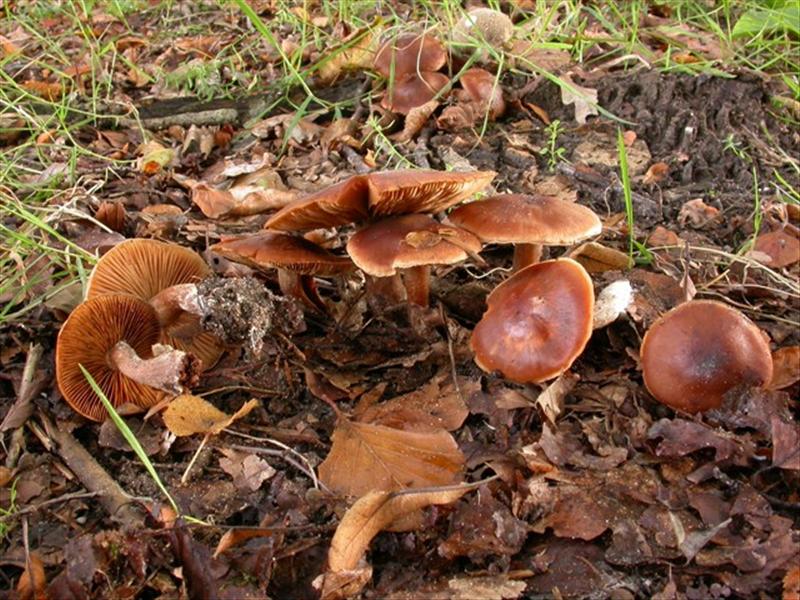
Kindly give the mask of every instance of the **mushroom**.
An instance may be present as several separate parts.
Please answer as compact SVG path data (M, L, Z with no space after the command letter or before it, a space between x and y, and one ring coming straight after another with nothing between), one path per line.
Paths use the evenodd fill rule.
M394 40L386 41L376 54L373 63L374 68L385 78L397 78L412 74L437 71L445 65L447 56L444 47L437 39L429 35L409 33L397 36Z
M591 335L594 295L592 282L586 270L577 262L567 257L531 265L521 270L495 288L487 298L488 308L472 333L471 344L477 365L486 372L499 371L506 378L521 383L541 382L555 377L566 371L583 351Z
M130 295L109 294L93 298L79 305L70 315L62 326L58 336L56 350L56 377L61 394L76 412L94 421L102 421L106 415L106 410L81 371L80 364L86 369L115 408L130 403L142 408L153 406L164 397L164 392L178 394L194 376L195 363L187 353L173 349L154 355L153 347L159 343L162 334L156 310L149 303Z
M469 101L478 105L483 113L488 111L490 119L497 119L506 111L501 87L497 85L495 75L482 68L471 68L462 74L459 81L464 90L463 96Z
M211 250L230 260L260 269L269 268L277 268L279 286L284 295L298 298L307 305L322 312L327 312L324 304L316 291L313 275L325 276L336 275L352 270L353 264L349 258L333 254L323 248L304 238L268 231L263 231L254 235L223 237L220 242L212 246Z
M436 72L423 72L405 75L397 79L384 97L381 102L382 107L392 112L407 115L414 109L434 99L440 91L446 87L450 81L448 77L442 73Z
M483 189L496 175L490 171L455 172L403 170L377 172L364 175L355 175L344 181L291 203L276 213L267 222L264 228L295 232L336 226L367 220L371 218L413 213L435 213L443 211Z
M117 245L98 261L89 279L86 298L90 299L107 294L129 294L148 302L155 308L162 331L161 343L192 353L201 360L203 370L214 365L224 349L218 338L202 330L200 324L201 309L195 284L210 275L211 271L202 258L193 251L177 245L149 239L131 239Z
M465 260L468 256L477 254L482 246L477 237L459 228L443 225L429 216L420 214L409 214L401 216L388 218L367 226L353 235L347 243L347 251L355 264L369 275L381 278L398 276L398 270L402 270L404 283L409 301L420 306L428 306L430 275L430 266L434 264L452 264Z
M447 215L450 222L475 234L485 243L515 243L513 270L517 271L540 260L543 245L572 245L602 232L602 225L597 215L587 207L551 196L512 194L504 194L463 205Z
M471 9L455 26L453 39L456 44L467 44L474 39L485 43L497 50L502 50L514 34L514 26L510 18L502 12L490 8L479 7ZM481 49L478 55L478 60L486 60L487 56L486 49Z
M694 300L677 306L660 317L645 334L640 350L641 364L645 385L656 400L676 410L693 413L720 407L727 391L739 385L762 386L771 381L773 368L772 357L765 334L742 313L718 301Z

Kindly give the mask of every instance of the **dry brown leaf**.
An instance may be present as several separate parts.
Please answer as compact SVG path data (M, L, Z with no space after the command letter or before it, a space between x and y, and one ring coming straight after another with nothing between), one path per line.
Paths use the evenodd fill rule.
M562 409L565 396L574 388L578 380L578 376L568 371L561 375L539 394L536 400L536 404L540 407L545 417L551 424L555 424L555 422Z
M794 384L800 380L800 346L791 346L778 349L772 354L773 362L773 376L771 381L767 387L770 389L782 389Z
M418 390L369 407L356 414L360 422L414 431L435 431L443 428L451 432L461 427L469 412L462 398L480 389L480 383L476 381L461 382L458 390L451 381L445 382L451 376L440 374L432 379Z
M219 460L220 467L233 478L234 485L239 489L245 491L255 491L259 489L263 482L275 475L276 470L263 459L256 455L229 449L220 449L225 456Z
M17 586L17 593L20 600L46 600L48 597L46 587L46 577L43 563L36 552L31 552L24 571L20 577Z
M575 120L582 125L586 123L588 116L599 114L597 109L598 97L598 93L596 89L581 86L575 83L571 78L569 74L564 74L562 78L566 85L561 85L561 98L564 105L574 104L575 110Z
M204 183L198 183L192 187L192 200L208 218L215 219L226 217L241 217L253 215L281 208L296 198L295 192L272 189L264 189L257 186L235 186L229 190L217 190Z
M800 239L785 229L781 229L759 235L753 247L753 254L756 260L774 268L781 268L792 265L800 260ZM756 253L760 253L765 257L762 260Z
M649 185L659 183L665 179L669 172L669 165L663 162L656 162L649 167L642 180L642 184Z
M648 246L678 246L682 239L674 232L659 225L653 231L647 240Z
M788 570L783 579L783 589L782 600L800 600L800 566L794 566Z
M319 576L314 580L313 584L316 589L320 590L320 600L343 600L356 597L359 593L372 579L372 569L371 565L364 564L352 570L335 572L329 571Z
M327 54L327 60L321 61L318 75L323 82L330 82L338 78L341 73L349 71L359 71L371 68L381 32L379 28L364 28L357 30L343 40L341 45L331 49Z
M478 577L460 576L448 581L448 587L451 593L448 600L474 600L479 598L483 600L513 600L520 597L524 592L527 585L524 581L511 580L506 576L494 576Z
M199 433L217 435L234 422L243 417L261 404L256 398L248 401L233 415L228 415L200 397L192 395L181 395L171 402L163 412L163 420L168 429L175 435L179 437L187 436Z
M422 128L439 105L438 101L431 100L423 104L414 108L406 115L403 130L395 135L391 136L392 140L398 143L402 143L412 140Z
M149 175L154 175L170 165L175 158L175 150L165 147L156 141L152 140L139 147L138 151L137 168L143 173Z
M590 273L600 273L613 270L627 270L633 266L633 261L629 255L618 250L608 247L596 242L586 242L577 247L569 253L569 257L577 261Z
M38 81L32 80L23 81L22 87L28 91L47 100L52 101L60 99L64 93L64 89L63 85L59 83Z
M679 224L683 226L688 225L695 228L701 228L719 216L719 210L715 207L705 204L701 198L697 198L684 203L679 212L678 219Z
M400 518L431 505L449 504L456 501L469 491L476 488L474 484L457 486L387 492L388 491L373 491L360 498L344 515L333 537L328 557L329 570L335 572L354 570L366 552L371 541L380 531L384 530Z
M319 479L333 491L340 494L358 496L374 490L386 491L451 484L459 479L464 464L464 457L452 436L444 430L422 432L404 431L383 426L354 422L341 418L333 434L331 451L319 468Z

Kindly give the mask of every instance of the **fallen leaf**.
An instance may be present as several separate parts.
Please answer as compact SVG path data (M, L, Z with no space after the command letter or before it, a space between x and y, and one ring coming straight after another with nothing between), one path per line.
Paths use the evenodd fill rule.
M264 460L256 455L229 449L220 449L225 456L219 462L221 468L233 478L234 485L239 489L245 491L255 491L259 489L263 482L275 475L276 470Z
M537 396L536 403L541 409L546 419L552 424L554 424L563 407L563 401L566 396L575 386L578 380L578 376L568 370L567 372L563 373L555 380L551 383Z
M457 577L448 581L448 587L451 593L447 596L449 600L502 600L513 600L519 598L524 592L527 584L523 581L511 580L506 576L491 576L477 577L465 576Z
M648 245L652 247L663 246L680 246L681 240L676 233L659 225L653 231L650 235L647 240Z
M773 375L772 379L768 385L768 389L782 389L790 386L800 380L800 346L791 346L780 348L772 353L773 365Z
M663 162L656 162L649 167L642 180L642 183L646 185L650 185L659 183L665 179L669 172L669 165Z
M554 534L558 537L590 541L601 535L610 527L613 514L604 504L599 503L590 490L570 486L559 491L559 495L553 510L533 526L533 530L543 534L547 528L552 528Z
M782 600L800 600L800 565L796 565L789 569L783 579L783 591Z
M170 165L176 157L175 151L162 145L155 140L151 140L141 146L138 150L137 168L143 173L147 175L154 175Z
M452 436L443 429L425 432L404 431L383 426L354 422L341 418L332 435L332 446L329 454L319 467L320 480L334 492L346 495L360 496L370 491L379 490L385 491L451 484L459 479L464 463L464 457Z
M28 91L50 101L55 101L59 99L63 96L65 90L61 83L37 81L35 80L28 80L23 82L22 87Z
M717 219L719 215L719 209L705 204L701 198L697 198L684 203L679 212L678 219L679 224L683 226L690 226L697 229L702 228L711 222Z
M586 123L588 115L598 115L597 102L598 104L598 93L596 89L580 86L571 79L570 74L564 74L561 78L565 85L560 85L562 103L565 105L574 104L575 112L575 120L582 125Z
M622 315L626 313L634 298L633 289L629 281L622 279L614 282L605 287L596 297L593 315L593 329L599 329L605 327L615 321Z
M17 585L17 591L19 600L47 600L48 596L46 588L47 582L43 563L37 552L30 552L25 569L20 578Z
M628 254L615 249L608 247L596 242L587 242L582 244L570 252L568 256L578 262L590 273L600 273L612 270L625 270L630 269L633 265L633 260Z
M175 435L179 437L187 436L199 433L217 435L237 420L245 416L260 405L259 401L255 399L248 401L233 415L226 414L207 401L197 396L191 395L181 395L174 399L163 412L163 420L168 429Z
M467 492L476 488L475 484L456 486L396 491L372 491L361 497L344 515L332 539L328 557L328 566L330 571L337 572L353 570L357 566L366 552L371 540L381 531L389 527L400 518L430 505L452 504Z
M435 100L431 100L421 105L412 108L406 116L403 129L398 133L391 136L392 140L398 143L408 142L414 138L424 126L432 114L439 107L439 102Z
M419 389L404 395L393 398L385 402L367 407L361 411L356 412L356 417L361 422L414 431L436 431L442 429L453 431L461 427L469 412L462 398L481 388L478 380L461 381L458 389L451 381L444 382L450 375L440 375L433 378Z
M797 235L793 235L785 229L781 229L760 235L759 234L753 247L754 255L755 259L774 268L781 268L789 266L800 261L800 239ZM755 253L759 253L766 258L763 258Z
M327 50L325 59L319 62L319 69L318 73L321 80L326 83L330 83L339 77L343 72L356 71L361 71L371 68L381 32L380 28L372 26L359 29L347 36L339 45Z
M203 183L198 183L192 187L191 199L200 209L204 215L212 219L227 217L243 217L262 213L282 208L296 198L296 194L293 192L274 189L267 190L253 186L241 187L234 187L229 190L223 190L215 189Z
M671 457L684 456L701 449L710 448L715 449L715 462L721 462L745 454L741 438L723 431L714 429L699 423L680 419L668 419L664 418L656 422L650 429L647 435L649 439L662 438L656 449L656 455Z

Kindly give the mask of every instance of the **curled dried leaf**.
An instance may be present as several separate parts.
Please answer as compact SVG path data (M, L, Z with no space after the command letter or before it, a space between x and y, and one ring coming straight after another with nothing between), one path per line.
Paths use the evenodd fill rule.
M163 414L163 418L166 426L174 435L181 437L199 433L217 435L237 420L247 415L260 404L258 400L253 399L244 404L235 414L229 415L221 411L207 401L197 396L191 395L181 395L168 405Z

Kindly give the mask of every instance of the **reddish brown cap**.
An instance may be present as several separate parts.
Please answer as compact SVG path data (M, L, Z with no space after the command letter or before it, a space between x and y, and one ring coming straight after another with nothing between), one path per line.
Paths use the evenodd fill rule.
M368 192L366 176L357 175L292 202L272 216L265 224L265 228L287 231L302 231L339 226L368 219Z
M164 290L177 285L198 283L211 274L211 270L200 256L188 248L155 240L138 238L129 240L117 245L98 261L89 279L86 298L90 299L107 294L129 294L148 302ZM224 349L218 338L200 329L198 316L184 314L175 322L162 322L163 332L161 343L193 354L202 361L204 369L210 368L219 358ZM193 335L186 336L193 330Z
M499 371L507 378L520 383L545 381L557 376L567 370L582 352L591 336L594 296L592 281L584 268L574 260L564 258L535 264L521 270L495 288L487 299L488 308L472 333L471 346L477 363L485 372Z
M432 100L449 82L449 78L442 73L426 71L418 74L412 73L398 78L388 89L381 103L382 107L395 113L407 115L414 109Z
M480 191L489 184L496 174L491 171L482 171L460 172L402 170L371 173L368 177L370 214L374 216L386 216L410 213L437 213L443 211Z
M461 85L467 93L470 99L485 108L488 107L490 116L493 120L499 117L505 112L505 102L503 98L502 89L498 83L496 86L495 75L484 69L480 68L471 68L462 74L459 80Z
M103 421L107 414L98 396L94 393L78 365L83 365L115 408L127 403L131 403L144 408L154 405L164 397L164 393L150 387L134 382L109 365L108 354L118 342L125 341L143 358L153 357L152 346L159 342L160 330L155 310L146 302L129 295L105 295L88 300L77 307L62 326L58 336L56 350L56 374L58 386L63 397L76 412L92 420Z
M263 231L254 235L223 237L220 242L212 246L211 250L232 261L242 263L255 268L277 268L289 270L300 274L328 276L342 273L353 269L353 263L348 257L335 255L305 238L267 231Z
M684 303L667 312L650 327L643 340L640 353L645 386L659 402L678 410L694 413L721 406L724 394L733 387L740 385L763 386L771 380L773 367L770 349L762 331L740 312L720 302L705 300L697 300Z
M330 227L367 220L371 217L423 212L433 213L442 211L476 193L490 183L496 173L489 171L460 172L401 170L397 171L386 171L354 176L342 182L294 202L278 212L266 223L265 227L285 231L302 231Z
M376 70L385 77L392 77L392 63L394 63L394 78L398 79L403 76L426 71L432 72L437 71L446 64L446 53L441 43L435 38L429 35L412 33L401 35L392 40L387 41L377 52L373 63Z
M516 194L504 194L467 204L456 209L448 215L448 220L458 226L470 231L487 243L511 243L549 245L570 245L601 233L602 225L596 214L587 207L550 196L539 196Z
M768 266L776 268L782 268L793 264L800 261L800 240L796 234L794 235L785 229L782 229L759 235L752 249L764 254L769 257L769 262L764 261Z
M397 269L401 269L424 265L457 263L480 251L481 247L480 241L474 236L465 231L455 227L443 225L427 215L410 214L397 217L388 218L366 227L352 236L347 244L347 251L355 264L366 273L378 277L387 277L395 274Z

